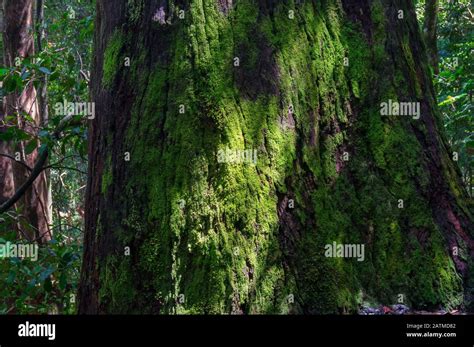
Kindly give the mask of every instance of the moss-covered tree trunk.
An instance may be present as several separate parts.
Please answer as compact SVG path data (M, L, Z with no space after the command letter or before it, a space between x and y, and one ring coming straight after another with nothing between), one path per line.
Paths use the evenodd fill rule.
M472 299L472 258L474 250L472 208L461 185L458 171L443 137L425 51L411 1L392 0L300 1L199 0L185 1L98 1L92 95L97 114L90 127L90 178L88 184L84 262L80 290L79 313L332 313L355 312L362 300L390 304L402 301L412 307L429 309L461 307ZM328 257L327 245L364 245L363 258ZM399 115L380 106L398 102L412 103L411 113L402 103Z

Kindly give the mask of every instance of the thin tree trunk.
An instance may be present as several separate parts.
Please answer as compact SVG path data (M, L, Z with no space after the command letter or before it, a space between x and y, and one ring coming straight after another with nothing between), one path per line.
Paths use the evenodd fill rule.
M425 41L427 45L427 50L429 61L436 76L439 72L439 58L437 42L437 20L439 9L439 0L426 0L425 5L424 30L425 37Z
M4 0L5 23L3 32L6 66L15 66L16 57L21 59L35 55L34 54L33 0ZM50 231L51 215L49 211L50 201L49 203L48 185L46 173L42 172L20 200L18 204L22 215L18 227L23 229L23 224L29 224L33 229L23 231L28 234L30 239L38 239L40 243L49 240L51 236ZM36 90L33 84L28 84L21 93L14 93L7 96L5 110L6 114L16 116L18 126L29 133L36 134L38 127L44 124L38 107ZM25 153L25 143L23 142L14 148L4 143L6 153L14 156L19 152L22 161L32 168L38 159L38 149L29 154ZM15 189L21 186L29 177L29 171L17 162L13 162L13 180ZM24 114L28 114L33 120L34 125L25 119Z
M2 203L8 199L14 192L14 187L12 165L11 159L4 157L0 157L0 182L3 184L0 184L0 203ZM6 131L6 129L3 125L5 114L5 107L4 98L2 98L0 112L1 110L0 118L0 122L3 122L0 125L0 132ZM0 28L3 34L4 26L4 21L3 0L0 0ZM0 141L0 153L9 153L9 144L5 141ZM3 52L3 48L4 44L2 39L2 52L0 52L2 56L1 62L4 67L5 64L5 59Z
M49 119L48 96L47 92L48 84L48 76L45 74L42 78L39 87L38 99L37 99L39 107L39 118L43 127L47 126ZM36 22L37 30L36 34L37 42L37 51L40 52L43 48L43 42L46 34L44 26L44 7L45 5L43 0L36 0ZM45 170L43 176L39 179L45 179L44 183L46 186L47 192L43 194L44 198L44 207L48 224L52 224L52 190L50 176L50 169ZM49 226L46 240L52 236Z
M472 304L473 210L461 185L460 174L447 151L425 51L412 2L395 0L293 1L110 1L98 0L91 99L96 103L96 119L90 122L89 177L86 197L85 248L79 296L79 313L355 313L361 300L390 304L402 302L414 308L428 309L466 307ZM413 103L413 108L402 115L384 111L380 106L399 101ZM340 259L338 253L331 253L333 245L354 247Z

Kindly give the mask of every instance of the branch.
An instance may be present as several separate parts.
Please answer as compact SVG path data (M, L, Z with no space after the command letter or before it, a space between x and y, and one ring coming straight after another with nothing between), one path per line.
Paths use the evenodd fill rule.
M10 159L25 167L28 171L32 171L32 168L24 162L22 161L16 160L15 157L12 156L7 154L1 153L0 152L0 157L5 157Z
M81 170L77 168L66 166L59 166L53 165L49 165L43 168L46 169L52 169L63 170L67 170L74 171L80 173L84 175L88 175L87 174L86 172Z
M87 83L88 85L90 81L90 79L84 71L83 68L83 63L82 58L80 53L76 50L76 52L79 58L80 66L80 73L84 79Z
M46 146L40 153L38 160L35 165L32 169L30 175L28 179L15 193L15 194L1 205L0 206L0 214L4 213L14 205L25 193L35 180L41 173L45 168L44 166L47 161L49 151ZM60 120L58 125L52 136L56 139L59 138L62 131L73 117L73 115L69 115Z
M43 167L47 160L48 154L48 150L45 148L41 153L37 162L33 168L30 175L28 179L15 193L15 194L1 205L0 206L0 215L6 211L10 208L21 198L31 185L44 169Z
M81 69L80 72L82 76L87 83L90 83L90 80L86 73Z
M76 158L84 159L79 155L68 155L66 156L65 156L56 162L52 164L49 164L49 167L57 166L59 165L67 159L70 158L78 157Z

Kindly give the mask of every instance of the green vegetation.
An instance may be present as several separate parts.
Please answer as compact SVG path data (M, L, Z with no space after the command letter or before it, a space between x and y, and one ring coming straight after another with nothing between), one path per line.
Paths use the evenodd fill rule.
M56 103L89 101L89 68L92 57L93 15L94 4L87 2L48 0L45 7L44 29L46 34L42 42L42 50L37 52L35 56L22 60L19 66L5 68L0 66L0 79L3 83L0 95L7 95L16 90L22 91L27 85L34 84L38 89L41 78L47 77L47 94L49 109L49 124L42 124L36 135L22 129L15 124L15 115L7 115L4 120L7 125L7 131L1 133L0 141L8 140L19 144L23 142L32 143L38 140L49 149L50 181L52 189L52 223L49 228L53 235L52 240L40 246L37 261L15 258L0 260L0 277L5 280L0 281L0 313L19 314L46 314L50 313L73 314L77 311L77 294L81 262L85 189L87 165L87 124L81 121L82 116L78 116L65 128L60 139L54 137L54 131L64 115L56 112ZM11 225L16 224L22 233L32 232L32 227L18 210L11 210L0 216L0 244L7 242L28 242L12 230ZM28 115L23 115L25 122L32 122Z

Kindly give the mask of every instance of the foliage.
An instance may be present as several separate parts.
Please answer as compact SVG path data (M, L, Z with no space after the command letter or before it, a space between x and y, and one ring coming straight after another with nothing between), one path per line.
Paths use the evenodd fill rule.
M452 151L458 153L458 162L466 188L471 197L474 197L474 107L473 100L474 74L474 62L472 58L474 47L474 15L472 9L472 1L468 0L451 1L447 0L441 0L439 3L438 28L439 74L433 77L438 94L439 107L442 114L447 137ZM421 24L424 19L424 1L419 1L417 5L417 12Z
M436 77L439 105L444 118L448 138L453 150L459 153L459 158L458 162L461 169L466 187L471 197L474 197L474 106L473 99L474 77L474 62L472 58L474 47L474 15L472 11L472 1L468 0L458 1L441 1L441 9L439 17L438 40L440 60L440 74Z
M13 144L21 142L26 144L26 154L31 154L38 142L49 150L49 171L52 190L53 212L53 222L50 227L54 238L47 244L41 245L39 259L35 262L13 258L0 261L0 275L8 281L0 281L0 313L75 313L75 300L70 299L76 294L82 250L83 202L83 194L85 190L87 163L87 125L82 115L76 115L63 130L59 139L52 135L65 115L55 113L55 104L65 102L87 102L93 30L93 13L94 1L45 0L45 20L42 26L45 32L45 37L42 41L42 49L33 56L17 61L14 67L0 67L0 96L21 92L29 84L33 84L38 90L46 78L49 113L48 123L43 125L33 133L25 130L17 125L17 116L6 114L3 122L7 130L0 134L0 140L9 141ZM26 242L24 238L19 238L8 227L12 222L17 224L21 230L32 229L15 210L1 216L0 229L0 245L7 241ZM24 121L32 125L32 120L29 114L20 114Z
M0 314L45 314L52 313L71 314L75 312L76 297L82 248L73 227L62 233L57 233L55 238L48 243L39 247L37 260L15 258L4 258L0 264L0 276L3 280L0 289ZM0 244L19 243L16 234L2 228L9 223L0 225ZM27 244L23 241L19 244ZM2 218L3 223L7 221Z

